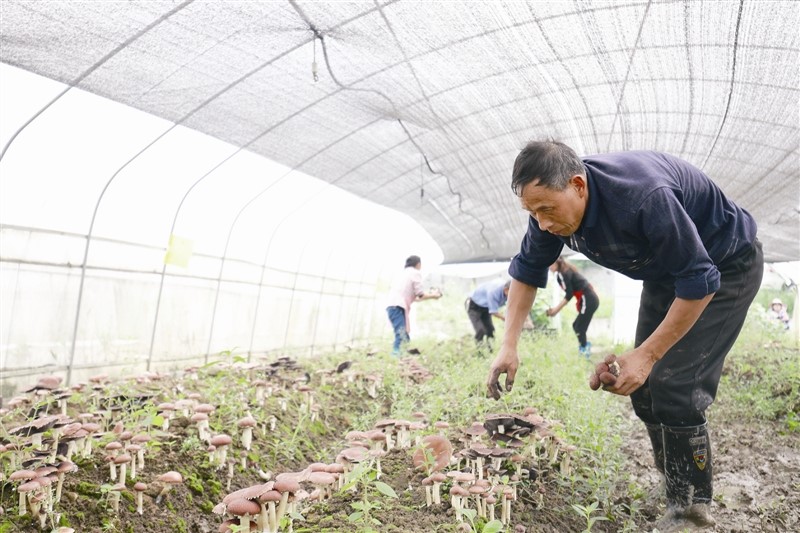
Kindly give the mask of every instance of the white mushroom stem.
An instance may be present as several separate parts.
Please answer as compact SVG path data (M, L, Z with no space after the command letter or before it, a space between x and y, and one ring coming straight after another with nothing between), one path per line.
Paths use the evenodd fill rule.
M433 484L433 503L437 505L441 504L441 493L440 486L441 488L441 483L434 481Z
M490 522L495 520L495 506L494 504L490 504L487 502L488 509L489 519Z
M58 448L58 444L60 436L61 430L59 429L53 429L52 434L53 441L51 445L51 453L49 457L49 462L55 462Z
M428 508L432 505L432 489L430 485L426 485L425 487L426 495L426 502Z
M55 503L59 503L61 498L62 488L64 478L65 474L64 472L59 472L57 478L58 479L57 484L55 498Z
M143 472L145 464L144 459L144 449L143 445L141 449L137 451L137 456L139 464L139 470Z
M116 469L116 465L113 460L113 458L109 461L110 467L110 477L111 481L115 481L117 477Z
M276 519L278 523L285 514L289 496L289 492L281 492L281 499L277 511L277 517Z
M218 460L218 467L220 467L226 463L227 459L227 450L228 446L226 445L222 445L224 446L220 446L217 448Z
M122 463L120 466L120 477L119 481L124 484L126 482L127 468L127 463Z
M113 491L112 503L112 507L115 513L118 514L119 510L119 503L121 496L121 491L115 491L117 490Z
M507 499L505 504L506 506L506 510L507 522L511 522L511 503L512 503L510 499Z
M478 479L483 479L483 458L479 456L478 456L476 461L477 463L477 473Z
M136 491L137 513L141 515L143 514L143 491L138 490L140 491Z
M241 442L244 449L249 451L251 448L252 438L252 434L253 430L251 426L243 428Z
M19 502L18 506L19 512L19 516L24 516L27 512L26 503L27 497L26 499L27 494L24 492L19 492Z
M269 516L267 510L266 503L260 503L261 508L257 522L259 531L264 532L271 532L269 521Z
M269 522L270 527L269 532L272 533L278 531L278 522L277 518L275 502L271 501L269 503L268 501Z
M504 525L508 523L508 520L506 502L507 502L505 494L503 494L501 498L501 521Z

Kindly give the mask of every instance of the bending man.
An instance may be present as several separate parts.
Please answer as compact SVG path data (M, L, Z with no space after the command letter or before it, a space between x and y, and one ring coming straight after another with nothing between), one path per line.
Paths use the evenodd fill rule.
M504 315L499 311L506 303L511 281L496 280L479 285L472 293L467 301L467 313L475 332L475 341L479 344L486 338L489 345L494 337L495 329L492 320L492 316L505 321Z
M648 428L657 467L666 477L667 514L657 524L661 531L714 524L709 510L712 499L712 455L705 414L715 397L725 357L736 339L762 280L763 257L753 216L730 201L704 173L687 162L663 153L643 151L603 154L580 159L570 147L558 142L530 142L519 154L513 167L512 188L530 215L527 232L508 270L512 277L503 344L491 367L487 385L491 396L500 398L500 376L506 373L505 388L511 390L519 364L517 344L524 321L539 288L546 285L548 267L557 259L565 245L603 266L643 282L634 349L619 356L620 374L610 392L630 397L635 412Z

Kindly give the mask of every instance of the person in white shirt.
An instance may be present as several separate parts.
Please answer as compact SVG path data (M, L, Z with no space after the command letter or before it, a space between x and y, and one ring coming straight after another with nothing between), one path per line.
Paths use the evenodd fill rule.
M387 313L394 332L394 339L392 355L399 356L401 352L401 346L410 340L409 314L412 302L439 298L443 295L438 291L425 292L422 287L421 260L419 256L413 255L406 259L404 270L394 279L390 290L387 309Z

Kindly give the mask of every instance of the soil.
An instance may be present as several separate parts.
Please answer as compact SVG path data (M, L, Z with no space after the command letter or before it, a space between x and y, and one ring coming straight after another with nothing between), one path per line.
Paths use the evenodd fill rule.
M263 483L266 469L272 476L281 472L296 472L315 461L332 462L343 445L342 434L354 428L353 419L371 399L366 390L338 384L318 393L320 418L299 435L294 430L289 413L296 411L299 395L291 400L293 408L284 413L274 402L269 409L279 417L274 439L258 436L243 468L237 464L229 481L226 468L217 469L209 465L207 454L199 447L190 445L198 432L184 419L174 420L169 434L154 432L157 437L148 447L145 470L136 477L150 485L144 496L144 514L137 515L133 493L124 490L117 517L111 511L109 470L98 452L86 459L74 458L80 470L69 475L64 485L64 496L51 520L82 533L122 532L127 533L216 533L222 520L211 510L230 491ZM800 531L800 457L797 434L783 435L778 421L760 421L756 424L725 418L725 410L709 412L714 461L715 493L713 513L719 524L709 532L773 532ZM355 503L364 502L364 483L357 492L342 491L326 502L302 509L303 520L294 521L295 532L446 532L467 531L458 522L446 496L440 506L426 507L421 472L413 470L412 449L393 450L381 460L383 473L379 480L394 489L397 499L380 494L373 483L366 483L367 501L380 506L371 513L376 522L350 519ZM521 482L509 531L552 533L577 532L585 530L587 522L570 508L575 499L573 488L547 470L540 470L535 479ZM653 467L649 440L642 425L631 417L623 440L624 462L620 466L644 492L659 482ZM29 515L17 516L16 494L10 482L0 484L0 533L41 531ZM178 470L185 480L156 502L163 486L154 479L169 470ZM627 531L653 531L655 517L641 512L633 514ZM618 487L617 516L625 516L625 509L636 509L638 504L629 500L627 487ZM598 521L591 527L594 532L623 531L620 522ZM0 455L0 469L8 471L7 456ZM277 448L276 442L291 442L289 451ZM13 427L12 420L3 419L3 428ZM453 442L455 450L464 447Z
M713 406L709 413L709 424L714 470L714 499L712 513L717 523L714 528L703 530L714 533L762 532L779 532L800 531L800 451L797 434L782 435L785 425L768 421L759 421L757 425L714 415ZM624 449L630 461L630 472L636 482L646 489L657 486L659 478L654 466L649 438L642 424L632 422L632 429L625 441ZM655 525L646 522L642 527L649 531Z

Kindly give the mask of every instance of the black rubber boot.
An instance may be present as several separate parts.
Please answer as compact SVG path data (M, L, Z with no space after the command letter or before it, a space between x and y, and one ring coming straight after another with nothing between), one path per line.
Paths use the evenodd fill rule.
M698 527L706 527L715 524L709 512L713 494L712 479L712 466L710 444L706 424L690 427L677 427L663 426L663 441L664 445L667 510L667 514L664 519L668 522L683 521Z
M652 424L645 422L645 425L652 445L654 461L657 470L662 474L664 474L664 453L663 432L661 424Z
M659 479L657 483L648 490L642 503L641 512L650 519L654 519L659 515L665 504L665 487L664 464L663 430L661 424L653 424L644 422L652 445L654 463L659 473Z

